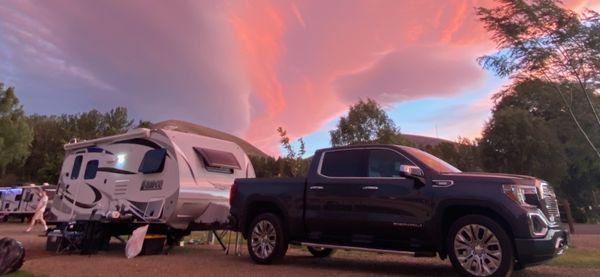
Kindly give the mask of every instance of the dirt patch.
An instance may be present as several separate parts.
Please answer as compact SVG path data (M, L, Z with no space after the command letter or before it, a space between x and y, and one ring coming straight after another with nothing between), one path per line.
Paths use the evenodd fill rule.
M27 234L23 232L25 224L0 224L0 236L7 236L23 241L27 251L27 258L23 270L39 276L186 276L195 275L218 276L299 276L321 275L342 276L375 276L388 275L411 276L456 276L449 262L434 258L417 258L405 256L359 252L339 251L332 257L327 259L314 259L302 248L292 247L283 262L277 265L263 266L254 264L245 253L241 256L225 255L218 246L198 245L190 245L175 248L169 255L147 256L138 257L129 260L125 258L123 246L113 243L111 251L103 252L92 256L63 254L59 255L45 251L45 237L41 237L36 233ZM526 269L515 274L515 276L600 276L600 269L596 268L585 269L550 266L545 265ZM600 241L600 235L582 237L577 234L574 238L577 247L590 247L594 241Z

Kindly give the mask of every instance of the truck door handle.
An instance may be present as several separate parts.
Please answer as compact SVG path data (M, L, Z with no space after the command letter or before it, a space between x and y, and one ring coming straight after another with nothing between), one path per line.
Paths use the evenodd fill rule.
M312 190L322 190L325 188L322 186L310 186L309 189Z
M378 187L376 186L363 186L362 189L365 190L378 190Z

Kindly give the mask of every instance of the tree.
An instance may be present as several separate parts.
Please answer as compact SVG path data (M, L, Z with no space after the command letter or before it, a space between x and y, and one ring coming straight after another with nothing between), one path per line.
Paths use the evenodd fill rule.
M401 144L406 141L399 135L400 131L392 120L382 108L373 99L367 99L366 102L362 100L350 107L348 114L340 119L335 130L330 131L331 143L334 146L366 143Z
M465 138L459 138L456 143L447 142L443 142L433 146L419 147L421 149L434 155L464 171L482 171L481 159L477 140L472 140Z
M31 149L31 155L27 159L24 167L14 168L23 179L40 182L57 182L58 176L64 155L63 145L75 138L79 140L87 140L105 136L117 134L125 132L132 126L133 121L128 118L127 108L122 107L118 107L105 113L94 110L78 114L69 115L65 114L58 116L33 115L28 118L28 123L34 131L34 136Z
M53 116L32 115L28 119L28 124L33 130L34 135L30 154L23 167L20 174L23 179L39 182L44 182L55 183L58 179L60 169L64 155L63 145L69 142L70 137L66 130L65 122L61 120L61 117Z
M122 133L130 129L134 121L128 118L128 113L127 108L123 107L117 107L112 109L108 112L104 114L104 116L101 127L103 128L102 133L105 136L113 135L117 134Z
M306 175L308 168L308 161L302 157L305 155L305 144L302 138L297 139L299 146L298 150L294 150L293 146L290 144L290 140L286 132L282 127L278 127L277 131L280 136L280 142L282 146L286 151L286 155L283 160L284 164L284 171L289 171L289 174L285 175L298 176L302 176Z
M134 128L152 128L153 124L151 121L139 120L136 127Z
M494 111L492 119L487 124L483 132L483 137L480 143L483 164L486 170L527 175L540 177L554 184L559 183L566 174L566 158L564 154L564 149L556 134L544 120L534 116L526 110L512 107Z
M566 166L566 174L560 181L551 183L558 191L564 199L568 199L574 212L580 213L581 208L591 206L595 201L593 191L600 191L600 161L593 151L589 151L589 147L577 128L572 122L568 111L562 107L562 98L551 89L554 85L538 79L520 81L498 95L498 101L494 109L496 111L515 109L525 110L533 117L543 120L552 131L558 139L564 154ZM586 102L582 100L585 96L577 92L577 85L563 84L559 88L573 101L574 111L585 111ZM594 115L589 112L581 112L577 114L582 125L586 127L595 126ZM600 141L600 130L591 127L590 138L595 141ZM588 210L587 214L581 215L579 219L583 221L599 216ZM600 96L595 95L591 98L595 106L600 106ZM486 157L490 160L495 157Z
M500 4L493 8L478 8L477 13L487 30L492 33L492 39L497 43L499 50L496 54L480 57L479 61L485 69L491 69L501 76L508 76L515 80L519 80L541 78L550 84L552 89L560 98L562 103L578 130L595 153L600 158L599 144L590 137L589 132L576 116L572 101L561 88L561 84L572 84L577 88L576 92L582 95L582 101L587 104L587 110L593 115L594 123L591 128L600 129L600 118L597 112L598 108L593 102L594 93L600 84L600 14L589 10L580 15L563 7L553 0L499 0Z
M4 88L4 84L0 83L0 178L6 174L6 169L9 164L14 164L19 165L23 163L30 153L29 149L31 144L33 135L31 129L27 124L25 115L21 105L19 105L19 101L15 94L13 87Z

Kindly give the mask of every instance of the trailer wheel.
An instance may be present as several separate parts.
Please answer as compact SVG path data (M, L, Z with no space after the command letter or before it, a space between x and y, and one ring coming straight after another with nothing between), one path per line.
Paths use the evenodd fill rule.
M308 251L315 257L318 258L325 258L331 256L335 251L334 249L321 247L317 247L307 246Z
M287 251L288 247L287 234L285 234L282 221L277 215L270 213L263 213L254 218L248 230L247 239L248 252L255 263L262 264L269 264L282 259Z
M493 220L487 217L478 215L467 215L454 222L450 228L447 240L447 246L449 256L454 268L460 272L462 276L509 276L513 270L514 264L513 246L510 238L504 229L497 223Z

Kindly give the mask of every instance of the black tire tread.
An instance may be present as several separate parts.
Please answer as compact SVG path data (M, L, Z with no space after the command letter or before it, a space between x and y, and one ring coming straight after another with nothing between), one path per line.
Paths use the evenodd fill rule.
M333 249L329 248L325 248L321 250L315 248L310 246L307 246L307 249L314 257L319 258L325 258L330 256L336 251Z

